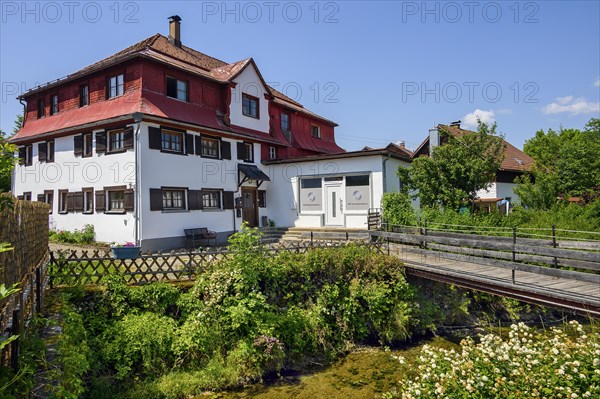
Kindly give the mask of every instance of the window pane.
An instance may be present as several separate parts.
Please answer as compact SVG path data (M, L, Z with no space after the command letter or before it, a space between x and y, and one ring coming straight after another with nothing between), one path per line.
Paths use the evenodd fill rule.
M122 191L112 191L110 192L109 193L109 210L123 210L124 208L124 192Z
M347 176L346 179L346 186L368 186L369 184L369 175L360 175L358 176Z
M177 92L177 83L176 79L169 77L167 77L167 96L169 97L176 98Z
M322 182L321 178L311 178L307 179L302 179L301 182L301 188L305 189L306 188L321 188L322 184Z
M178 79L177 84L177 98L184 101L187 101L187 86L186 82L180 81Z

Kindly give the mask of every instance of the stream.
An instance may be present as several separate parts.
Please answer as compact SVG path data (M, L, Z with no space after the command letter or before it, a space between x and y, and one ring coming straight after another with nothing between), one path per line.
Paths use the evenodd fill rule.
M437 337L427 339L422 339L417 344L400 349L388 350L378 347L366 347L358 348L345 357L330 365L314 372L304 374L289 372L285 373L279 379L263 384L255 384L238 391L228 391L216 393L208 393L195 397L195 399L246 399L250 398L261 399L285 399L289 398L300 399L361 399L380 398L381 394L393 390L397 385L399 380L403 379L402 368L391 355L403 355L409 364L419 355L423 345L427 344L431 346L449 348L458 346L447 338Z

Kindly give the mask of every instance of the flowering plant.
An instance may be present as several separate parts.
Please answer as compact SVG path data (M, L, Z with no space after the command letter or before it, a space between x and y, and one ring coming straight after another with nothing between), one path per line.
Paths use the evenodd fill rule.
M125 242L124 244L120 244L114 243L110 246L113 247L119 248L122 247L137 247L137 245L135 243L131 242Z

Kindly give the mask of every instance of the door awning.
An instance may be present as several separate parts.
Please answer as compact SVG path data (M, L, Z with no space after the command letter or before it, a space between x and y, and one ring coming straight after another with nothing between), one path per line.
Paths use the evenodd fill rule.
M238 172L244 176L240 176L238 187L242 185L245 182L249 180L257 180L257 188L265 181L271 181L269 177L261 170L255 165L247 164L238 164Z

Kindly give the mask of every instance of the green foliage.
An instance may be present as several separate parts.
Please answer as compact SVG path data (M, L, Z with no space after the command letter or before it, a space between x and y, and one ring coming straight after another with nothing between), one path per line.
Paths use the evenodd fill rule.
M72 232L67 230L51 230L49 233L49 237L50 241L61 243L89 244L96 242L95 241L95 235L94 226L90 224L86 224L82 229L76 229Z
M537 161L532 170L531 176L523 177L518 181L519 185L515 190L520 197L523 204L538 209L549 209L555 204L557 196L586 196L592 194L597 196L600 189L600 137L600 119L592 118L586 125L583 131L575 129L562 129L557 132L550 129L546 133L542 130L536 132L535 136L526 142L523 150Z
M478 131L458 137L442 130L439 132L445 143L434 148L430 157L421 156L414 160L410 168L399 167L398 174L406 189L415 192L414 197L419 197L423 206L440 206L450 209L456 209L474 200L477 191L485 188L492 182L503 159L505 145L502 137L496 136L496 125L489 126L479 121Z
M5 192L11 191L11 185L12 171L14 167L18 160L14 155L18 148L15 145L8 143L7 138L4 132L0 128L0 193Z
M245 227L230 239L231 255L198 276L195 285L185 292L162 282L138 287L127 287L119 275L108 276L104 282L106 289L101 292L71 295L69 305L80 310L85 331L76 333L90 349L85 352L91 369L81 378L87 382L86 397L119 397L183 398L210 389L222 389L261 379L265 373L277 372L287 365L305 362L309 359L326 362L336 358L358 343L391 343L404 341L414 333L415 291L405 280L402 267L397 259L377 254L367 248L353 245L342 248L317 249L306 254L283 252L272 255L260 243L260 232ZM77 385L71 383L72 391L77 391Z
M410 199L408 193L404 192L396 193L389 192L383 194L382 201L382 206L385 223L396 225L417 225L418 219Z

